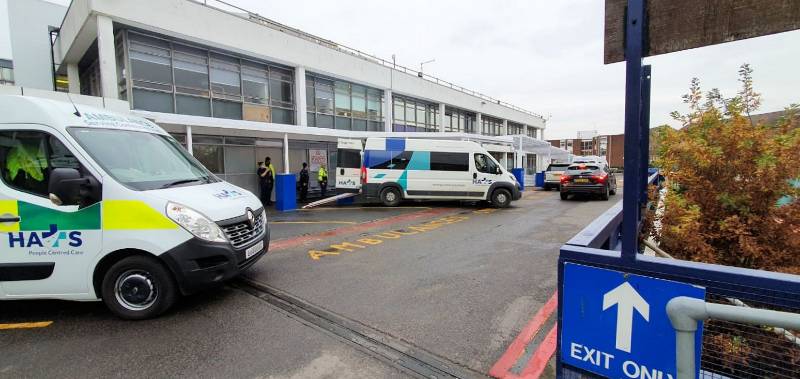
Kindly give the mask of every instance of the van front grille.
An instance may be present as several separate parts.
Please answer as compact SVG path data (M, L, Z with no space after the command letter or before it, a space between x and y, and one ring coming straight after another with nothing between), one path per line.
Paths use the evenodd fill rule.
M262 214L264 211L263 209L255 213L255 219L252 226L250 224L247 220L225 225L220 225L234 248L240 248L247 245L255 240L263 234L265 226Z

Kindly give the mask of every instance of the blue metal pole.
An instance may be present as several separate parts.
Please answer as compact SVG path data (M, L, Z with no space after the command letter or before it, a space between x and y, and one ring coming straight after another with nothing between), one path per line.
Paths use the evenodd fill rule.
M641 174L642 190L641 205L645 205L648 200L648 187L647 182L649 163L650 133L650 101L651 79L651 65L643 65L642 84L642 97L641 126L640 147L641 145Z
M645 0L628 0L625 30L626 88L625 107L624 183L622 246L622 255L624 259L635 260L638 249L638 229L642 180L639 168L641 160L640 142L641 130L642 80L643 34L645 16Z

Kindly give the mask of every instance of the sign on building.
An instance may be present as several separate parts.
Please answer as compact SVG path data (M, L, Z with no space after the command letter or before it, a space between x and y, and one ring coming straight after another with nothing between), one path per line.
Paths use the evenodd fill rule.
M608 378L635 378L676 379L676 335L667 315L666 304L674 297L682 296L705 299L705 289L693 285L571 263L566 263L564 269L564 282L562 312L561 357L563 363L589 371ZM702 335L702 324L697 330L695 358L699 363Z
M309 169L313 172L318 171L321 165L328 167L327 156L327 150L323 149L309 149L309 159L310 165Z

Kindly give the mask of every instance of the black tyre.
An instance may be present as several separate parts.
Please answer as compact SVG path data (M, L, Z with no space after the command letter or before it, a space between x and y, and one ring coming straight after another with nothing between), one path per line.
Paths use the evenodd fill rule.
M616 195L617 191L616 187L613 189L612 189L609 191L610 195Z
M165 266L153 257L139 256L130 256L113 264L105 274L101 286L101 292L104 303L114 314L123 319L138 320L152 318L161 314L173 305L178 295L177 286L171 274Z
M604 191L601 195L601 199L606 201L609 200L610 196L610 185L606 185Z
M549 191L551 190L550 186L546 185L544 185L543 190L545 191Z
M397 188L393 187L388 187L382 191L380 197L382 202L385 206L392 207L398 206L402 200L400 192Z
M504 188L494 190L492 194L491 201L493 205L499 208L505 208L509 207L512 200L511 194L508 190Z
M560 195L561 200L567 200L568 198L568 194L564 192L561 192Z

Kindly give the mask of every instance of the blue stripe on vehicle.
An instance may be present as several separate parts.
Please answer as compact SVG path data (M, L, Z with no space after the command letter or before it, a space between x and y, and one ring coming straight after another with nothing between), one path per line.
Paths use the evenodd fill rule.
M412 156L405 170L430 170L430 152L424 151L416 151L412 153Z
M380 179L386 176L386 174L384 173L379 173L372 177L375 179Z
M405 149L405 139L399 138L387 138L386 141L386 150L393 151L404 151Z

